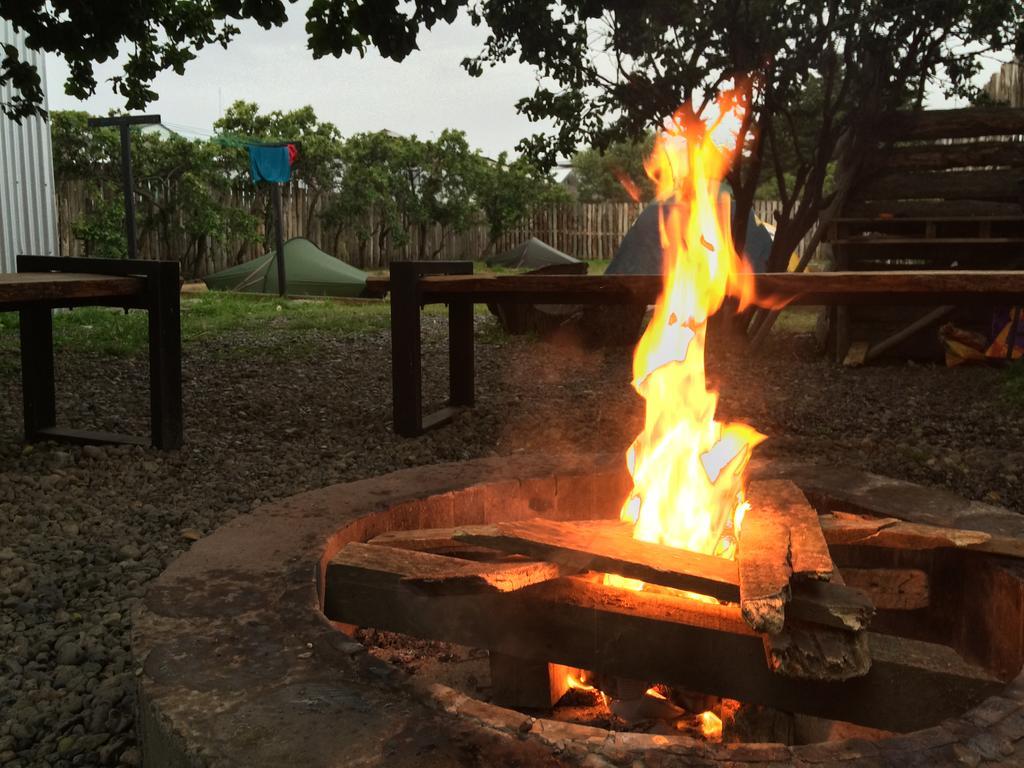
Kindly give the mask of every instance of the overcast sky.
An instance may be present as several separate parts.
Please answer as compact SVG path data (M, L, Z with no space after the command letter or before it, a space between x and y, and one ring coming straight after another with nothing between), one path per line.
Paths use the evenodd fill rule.
M239 99L257 102L265 110L288 110L311 104L320 118L334 122L344 135L382 129L429 138L448 127L464 130L471 144L491 156L513 148L519 139L540 129L515 112L516 100L531 93L535 84L533 68L513 62L487 71L479 78L472 78L459 66L462 58L480 51L486 33L461 16L453 26L441 24L420 36L420 49L400 64L371 53L361 60L357 55L314 60L307 49L303 3L288 7L291 20L285 26L266 31L254 24L242 23L242 32L226 50L214 46L201 51L182 77L168 72L158 77L153 88L160 98L146 110L160 114L165 124L188 136L210 135L221 110ZM102 80L116 71L110 66L96 68L100 81L96 95L84 102L66 96L62 87L69 71L62 60L52 55L46 60L51 109L84 109L96 114L106 114L111 108L123 108L123 103ZM998 68L998 63L988 58L982 83ZM946 106L940 98L932 98L929 107Z

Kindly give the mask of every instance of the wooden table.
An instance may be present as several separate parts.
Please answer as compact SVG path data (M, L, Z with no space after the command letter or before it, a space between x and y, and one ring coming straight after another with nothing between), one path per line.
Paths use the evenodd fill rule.
M177 262L156 262L29 256L18 256L17 274L0 274L0 311L19 311L25 436L27 441L56 440L81 443L111 443L148 444L165 449L179 448L183 440L182 412L179 283ZM52 318L54 307L103 306L144 309L148 312L149 335L151 435L149 439L113 433L62 428L56 425L56 402Z
M392 262L389 279L369 279L366 286L381 294L391 292L393 413L394 430L401 436L414 436L450 420L460 409L474 403L473 303L499 302L535 304L599 304L648 305L656 303L662 284L661 275L529 275L485 276L472 274L472 262ZM754 275L757 297L769 306L789 305L912 304L932 305L961 304L992 306L1019 304L1024 297L1024 271L888 271L872 272L778 273ZM448 406L431 415L422 415L420 306L439 303L449 304L449 373L450 392Z

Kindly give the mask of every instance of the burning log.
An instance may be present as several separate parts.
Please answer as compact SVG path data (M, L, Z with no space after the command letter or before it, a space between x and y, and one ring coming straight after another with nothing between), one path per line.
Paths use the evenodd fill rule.
M789 560L794 578L827 581L831 579L834 568L828 545L822 532L817 513L796 484L787 480L761 480L750 483L747 495L752 507L777 518L783 519L789 530L790 548Z
M346 545L344 552L349 563L369 563L378 568L390 563L393 572L409 572L402 580L411 588L426 594L472 594L484 592L512 592L531 585L557 578L563 574L560 566L543 562L521 561L505 563L481 563L436 555L381 546L353 542Z
M501 523L491 526L475 526L456 530L453 537L456 541L480 545L555 563L575 571L590 570L610 573L682 590L695 592L726 601L736 601L739 596L735 563L722 558L632 539L627 526L613 523L609 525L580 525L541 519Z
M347 545L331 562L326 572L324 610L330 619L489 649L518 658L565 664L607 675L646 679L798 712L896 730L908 730L926 726L957 713L1001 689L1003 683L976 666L968 664L949 648L907 639L868 634L873 665L865 676L843 682L793 679L772 672L766 663L762 638L747 626L737 605L707 604L676 595L624 590L572 577L540 583L508 594L493 590L472 594L428 596L412 588L407 581L430 554L404 552L397 558L383 547ZM808 583L801 587L835 585Z
M760 503L751 507L744 517L740 531L737 555L741 612L744 619L755 631L772 634L781 632L785 619L785 605L791 597L790 580L792 573L790 562L790 531L779 509Z

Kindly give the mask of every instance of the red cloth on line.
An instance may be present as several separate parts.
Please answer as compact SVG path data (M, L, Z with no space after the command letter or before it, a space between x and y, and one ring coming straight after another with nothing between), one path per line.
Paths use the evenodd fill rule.
M289 165L292 166L297 162L298 156L298 150L294 144L288 144L287 147L289 155Z

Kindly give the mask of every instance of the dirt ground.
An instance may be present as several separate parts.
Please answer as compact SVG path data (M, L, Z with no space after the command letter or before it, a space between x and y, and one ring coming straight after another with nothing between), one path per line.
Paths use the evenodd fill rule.
M195 539L265 500L414 465L520 452L624 451L641 424L643 404L630 388L630 349L589 351L522 338L502 339L489 318L478 318L477 407L447 427L414 440L397 439L390 431L390 342L384 330L344 333L310 329L230 332L186 345L184 363L186 446L173 454L138 448L97 449L20 443L21 415L16 353L0 353L0 766L138 765L140 759L132 723L133 669L129 646L129 614L150 580ZM783 334L761 356L721 355L710 361L711 378L721 387L720 417L746 420L768 436L760 455L799 455L815 461L844 464L951 490L1021 511L1021 469L1024 456L1022 406L1009 396L1005 370L896 364L845 370L816 355L809 336ZM146 360L119 360L66 352L59 355L59 419L65 425L143 433L147 430ZM426 395L438 403L446 390L444 321L425 317Z

